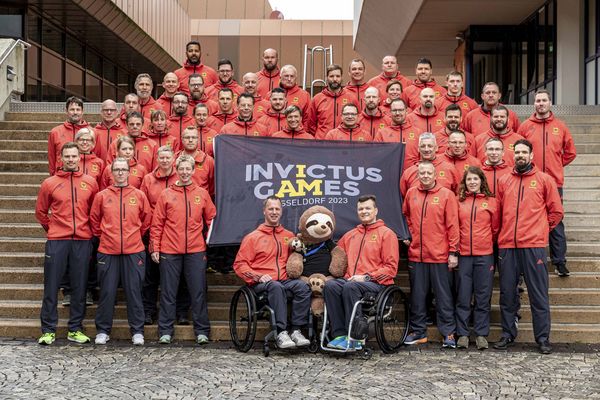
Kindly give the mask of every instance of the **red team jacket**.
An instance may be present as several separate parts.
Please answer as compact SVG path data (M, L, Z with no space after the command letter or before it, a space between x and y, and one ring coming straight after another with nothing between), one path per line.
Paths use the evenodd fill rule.
M95 142L96 142L94 150L95 154L101 159L106 162L109 154L112 143L122 136L127 135L127 131L121 124L119 119L117 119L112 127L108 128L102 123L97 124L94 129L96 134Z
M475 194L469 193L464 200L459 202L460 243L459 250L461 256L476 256L489 255L493 254L493 246L498 234L500 219L497 207L496 199L492 197L486 197L483 193Z
M179 90L189 95L190 93L188 83L190 75L194 74L198 74L203 77L205 89L206 88L218 81L218 76L215 70L208 66L201 63L195 65L190 63L187 59L182 67L174 71L178 78L179 84Z
M335 93L326 88L312 98L311 103L310 101L307 131L314 134L316 139L324 139L327 133L332 129L338 126L342 121L341 115L343 106L351 102L349 95L343 87L339 93Z
M60 167L61 154L62 146L68 142L74 142L76 133L81 129L89 126L87 122L83 121L81 124L75 125L66 121L64 123L53 128L50 132L48 140L48 153L49 173L53 176Z
M89 215L93 199L98 192L98 185L93 177L86 175L81 171L67 172L60 169L53 175L42 182L37 198L35 214L36 218L46 232L48 240L88 240L92 238L92 232L89 222Z
M278 281L287 279L286 264L289 254L289 242L296 236L281 225L274 227L261 224L255 230L244 237L234 263L233 267L237 275L248 284L252 285L257 283L261 276L267 274Z
M390 228L386 227L383 220L378 220L371 225L359 225L345 234L338 242L338 246L346 252L348 261L348 266L345 277L347 279L355 275L361 275L368 274L374 282L384 285L392 285L397 274L399 255L398 240L395 233Z
M151 209L153 210L158 199L163 190L167 189L170 185L175 184L178 178L174 168L172 169L171 174L165 176L160 173L160 169L157 167L153 172L144 176L140 189L144 192L149 202Z
M412 187L408 190L403 203L403 210L412 238L408 252L409 261L425 263L447 263L449 254L458 250L460 235L458 212L458 202L455 193L437 184L431 190L424 190L420 185Z
M369 142L373 140L369 132L366 130L359 124L354 128L347 128L341 123L337 128L330 130L325 137L325 140L339 140L354 141Z
M115 255L139 253L145 249L142 241L142 237L150 227L152 215L148 200L142 191L129 185L124 187L111 186L97 194L93 202L90 214L90 221L94 235L100 238L98 252Z

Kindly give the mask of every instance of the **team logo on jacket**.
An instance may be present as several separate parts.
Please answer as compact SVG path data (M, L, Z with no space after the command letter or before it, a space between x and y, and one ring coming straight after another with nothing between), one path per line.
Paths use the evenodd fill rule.
M514 144L509 144L508 146L509 150L514 152Z
M559 128L557 127L553 127L552 133L556 135L560 134L559 133Z
M290 238L288 237L284 237L283 240L284 244L287 245L289 244Z
M408 133L408 137L410 140L414 140L415 138L415 134L414 132L410 132Z
M487 209L488 208L488 204L487 202L483 202L481 205L481 206L483 209Z
M203 170L203 163L197 163L196 166L197 169L199 170Z
M92 172L98 172L98 166L94 164L92 164L91 169Z
M137 169L133 168L135 169L131 169L131 175L137 176L138 174L138 173Z
M80 185L81 190L85 190L84 191L88 190L88 187L86 183L85 182L81 182Z
M434 196L436 197L433 197L432 202L432 204L439 204L440 200L438 196Z
M443 171L439 171L438 176L441 178L445 178L445 171L441 170Z
M348 102L348 99L344 98L343 100L342 98L342 103L345 104L349 103Z
M201 202L201 196L195 196L194 199L194 204L199 205Z
M441 119L437 119L436 121L436 125L439 126L443 125L442 124L442 120Z
M377 234L372 234L370 238L370 242L376 242L377 240Z
M462 102L462 106L464 109L468 109L469 107L467 102Z
M359 137L358 140L359 141L363 141L366 140L362 137Z
M299 99L298 97L294 97L292 101L294 103L298 103Z
M255 136L260 136L260 133L258 131L254 131L253 134Z
M536 180L531 180L533 181L530 181L529 187L531 188L535 188L533 189L537 188L537 184Z
M134 197L130 197L129 200L129 205L136 205L137 203L137 199Z
M468 168L471 166L469 164L465 164L463 168L465 171L469 169Z
M143 152L147 152L149 151L149 147L146 145L144 145L142 149Z
M202 72L201 75L203 78L206 78L207 74L206 72Z
M384 128L385 126L385 124L384 123L380 123L379 126L380 128Z
M207 143L211 143L213 141L213 137L207 137Z
M440 92L438 91L433 92L435 93L435 97L438 98L436 97L440 97Z

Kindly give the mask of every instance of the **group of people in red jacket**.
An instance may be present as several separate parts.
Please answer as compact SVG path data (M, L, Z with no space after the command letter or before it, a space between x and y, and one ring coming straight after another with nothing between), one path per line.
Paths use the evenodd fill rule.
M201 44L194 41L187 43L184 67L163 76L163 94L154 100L152 77L140 73L135 82L136 92L125 96L121 110L112 99L101 104L101 121L93 128L83 120L83 101L73 97L66 102L67 121L51 131L48 142L49 177L41 186L35 215L47 231L44 302L42 308L42 345L54 342L57 320L57 294L60 287L68 285L71 304L68 339L81 343L89 341L82 328L88 285L88 264L96 264L100 289L96 343L103 344L110 339L116 291L120 281L126 292L129 324L134 344L144 344L143 325L155 319L158 279L161 287L159 330L160 343L171 343L179 293L188 293L198 343L207 343L210 328L206 302L206 245L203 238L215 215L213 138L220 134L297 139L397 142L405 145L404 171L400 183L404 211L412 238L407 244L411 285L411 333L406 344L425 343L426 298L431 286L435 295L438 325L446 347L468 347L471 298L475 299L475 330L478 348L487 348L490 297L495 266L500 264L502 337L496 348L506 348L516 339L517 285L523 274L531 296L536 340L543 352L549 352L549 318L545 248L549 233L552 261L559 276L568 276L562 205L563 168L576 157L575 147L567 126L552 113L550 93L541 89L535 96L535 113L522 124L512 111L500 104L500 87L491 81L482 88L480 105L464 94L462 73L448 72L445 88L434 81L431 61L423 57L417 61L414 81L400 74L395 56L384 56L381 73L366 82L364 61L353 59L348 68L349 82L343 86L343 68L335 63L326 69L326 86L313 98L297 84L297 69L291 65L278 66L277 50L268 49L263 52L261 72L244 74L241 86L235 81L232 61L220 59L215 70L201 62ZM324 290L326 303L340 317L350 299L393 282L385 277L395 272L371 276L369 266L375 264L359 250L354 271L345 281L361 283L358 289L337 280ZM277 273L251 273L254 267L243 245L233 265L242 278L262 291L274 286L270 281L287 281L281 270L287 250L278 244L260 256L269 257L269 269L278 266ZM384 223L376 219L376 198L358 201L361 235ZM303 310L293 318L290 336L283 321L279 326L282 347L302 344ZM344 318L332 321L332 347L349 346L343 332ZM279 199L265 203L266 230L277 236L279 218L268 223L268 208ZM385 241L385 252L397 253L385 260L397 264L398 250ZM305 292L294 282L294 290L278 284L279 299L286 290ZM353 240L342 240L340 244L350 256ZM329 296L341 296L346 300L338 304Z

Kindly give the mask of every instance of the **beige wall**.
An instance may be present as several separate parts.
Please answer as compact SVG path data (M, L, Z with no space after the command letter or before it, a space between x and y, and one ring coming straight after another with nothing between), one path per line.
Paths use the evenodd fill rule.
M178 0L179 4L189 15L193 19L268 19L272 10L268 0Z
M177 0L112 0L118 7L161 46L166 51L176 60L182 63L185 58L185 43L190 39L190 18L185 9L181 6Z
M352 37L352 21L311 21L289 20L191 20L191 31L192 39L200 41L202 45L203 61L209 65L215 66L219 58L231 58L236 70L236 80L240 78L247 71L259 71L262 67L261 56L264 49L271 47L279 51L280 65L287 64L295 65L299 73L298 81L301 85L303 67L304 45L312 46L319 45L328 46L333 44L334 62L342 65L345 72L351 59L361 57L353 50ZM373 66L367 63L367 78L379 73L379 66ZM315 56L315 61L322 65L321 59ZM321 71L315 67L315 71Z

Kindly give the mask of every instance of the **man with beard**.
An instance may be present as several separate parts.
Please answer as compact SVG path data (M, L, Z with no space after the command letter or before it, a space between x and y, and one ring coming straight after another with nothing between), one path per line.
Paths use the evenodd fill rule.
M450 104L444 111L445 116L444 120L446 125L441 129L435 132L439 155L445 153L450 133L460 130L462 118L462 112L460 107L456 104ZM476 150L475 147L475 139L471 133L463 131L467 141L467 151L474 155Z
M233 78L234 74L234 70L233 65L231 61L227 59L222 59L218 61L218 69L217 67L218 78L217 82L210 86L206 89L206 93L207 97L213 99L217 98L218 94L221 89L228 88L232 90L234 94L234 101L243 91L244 93L244 88L237 83Z
M270 106L258 120L259 123L265 126L266 130L266 136L270 136L276 132L283 130L287 126L284 111L286 107L286 100L285 91L280 88L274 88L270 94Z
M169 72L164 76L162 86L164 91L160 97L156 101L167 114L170 115L172 111L172 104L173 98L175 94L178 90L179 84L177 76L173 72Z
M491 110L491 126L486 133L480 135L475 138L476 157L482 162L484 162L486 158L485 149L485 144L490 137L498 137L503 143L505 152L504 161L510 166L512 166L514 161L514 143L523 137L514 131L512 129L509 125L509 111L504 105L500 105Z
M375 137L376 132L381 129L390 124L390 118L384 115L383 111L379 107L380 100L379 95L379 91L374 87L370 87L365 91L364 100L365 107L362 111L359 118L359 122L363 127L365 129L369 130L372 137Z
M188 114L192 116L192 109L198 104L202 103L207 105L209 111L209 115L213 115L215 113L219 111L219 107L216 101L209 99L205 92L205 87L203 78L198 74L190 74L188 84L190 92L190 96L188 99Z
M202 76L204 84L208 87L218 81L217 72L212 68L201 63L201 46L199 42L195 41L191 41L186 44L186 60L182 68L177 69L174 73L177 75L179 83L179 90L189 95L188 78L190 74L198 74Z
M126 127L127 115L132 112L138 112L141 114L140 108L139 99L138 95L134 93L130 93L125 95L122 108L119 117L123 126Z
M373 139L369 132L358 123L358 107L354 104L346 104L342 109L342 122L335 128L329 131L325 137L325 140L337 140L367 142L372 141Z
M173 148L181 148L183 131L190 126L195 126L195 121L193 117L188 114L188 97L184 92L179 92L174 96L173 105L173 114L169 117L168 134L177 139L178 141L177 145Z
M379 90L380 98L386 98L386 86L391 80L395 80L399 81L404 89L412 85L411 80L402 75L398 69L397 57L390 55L386 55L382 60L382 73L368 80L368 85L375 87Z
M412 124L414 126L426 132L435 132L443 127L442 116L438 109L434 106L435 96L435 91L431 88L424 88L420 94L420 106L414 109L414 111L407 118Z
M519 127L519 133L532 143L535 156L534 161L538 168L552 177L556 184L562 200L564 178L564 167L572 162L576 156L576 150L573 139L569 130L565 123L556 117L551 110L552 103L549 92L544 89L536 92L534 101L535 113ZM566 266L566 238L562 221L560 221L554 230L550 231L550 247L552 260L557 274L562 277L569 276L570 272Z
M65 108L67 119L63 124L57 126L51 130L48 139L48 156L49 172L51 176L61 167L61 150L64 144L68 142L74 142L76 133L82 128L87 127L88 123L83 120L83 101L75 96L72 96L67 99Z
M350 80L345 87L351 102L356 104L362 110L364 106L363 102L364 98L364 93L370 85L365 80L365 62L361 59L352 59L349 65L348 73Z
M434 78L432 76L432 64L430 60L426 58L418 59L415 73L417 77L413 82L411 86L405 87L404 93L409 103L409 107L415 109L420 105L419 96L422 90L426 88L430 88L433 89L436 99L446 94L446 90L442 86L438 85Z
M219 132L222 127L236 118L238 114L233 106L234 104L233 100L234 96L233 90L226 88L219 91L218 98L218 104L219 108L217 112L211 115L207 121L207 126L217 132Z
M234 120L223 126L219 132L219 134L231 134L236 135L251 136L255 137L260 136L266 136L266 128L253 117L254 97L249 94L244 93L239 96L237 101L238 111L238 117Z
M447 93L445 95L441 96L436 99L436 107L441 111L445 110L449 105L454 104L460 107L460 108L465 115L472 110L478 107L477 103L472 99L464 94L463 81L463 76L461 72L457 71L452 71L447 74L446 79Z
M499 138L495 137L487 140L485 144L485 149L486 159L482 164L482 169L486 177L490 191L496 196L498 182L501 177L511 172L511 169L503 159L504 153L504 146L502 142Z
M444 156L437 156L437 145L434 133L426 132L420 135L418 148L420 157L419 162L426 161L432 163L435 169L436 174L435 179L438 185L445 187L455 192L458 186L460 179L453 165L444 160ZM419 184L418 163L403 171L400 181L400 190L404 198L407 192L410 188Z
M327 76L326 74L327 86L319 94L315 95L310 104L308 124L307 130L314 135L316 139L323 139L328 132L339 124L341 120L341 110L343 106L349 102L345 90L342 86L342 67L336 64L332 64L327 67Z
M263 53L262 59L263 63L263 69L255 74L258 76L257 92L264 100L268 95L268 93L279 86L280 82L280 71L278 65L278 54L276 50L268 47Z
M494 82L489 82L484 85L481 95L482 104L478 107L467 114L463 121L463 128L464 130L472 133L475 137L488 131L490 126L491 112L496 106L500 105L499 101L502 96L498 84ZM509 126L512 130L517 131L520 123L518 118L514 112L509 111Z
M156 110L162 109L159 103L152 97L153 85L152 79L150 75L146 73L138 74L134 84L138 98L140 107L140 111L146 120L149 120L151 113Z
M254 113L257 118L263 115L269 107L269 102L262 96L257 92L258 78L257 74L252 72L248 72L243 76L242 80L242 84L245 93L251 94L255 100L254 109Z
M94 152L98 157L104 161L107 159L111 144L121 136L126 134L125 125L120 122L117 105L113 100L108 99L102 103L100 112L101 116L101 121L95 126L96 138Z
M550 333L550 310L548 292L548 272L546 266L546 253L545 248L548 244L548 234L563 218L564 212L554 179L533 165L533 145L524 138L514 143L514 168L511 173L501 178L498 183L497 200L502 220L498 240L500 267L500 305L502 332L500 340L493 345L495 349L504 350L513 345L518 333L516 319L519 306L518 286L520 275L524 275L532 316L534 336L541 354L549 354L552 350L549 339Z
M296 82L297 78L297 69L292 65L284 65L281 69L281 74L280 87L286 91L286 98L288 106L291 105L297 105L302 110L303 120L303 124L306 128L308 125L308 111L311 99L309 93L298 86Z
M407 106L403 99L395 99L390 103L391 119L391 123L387 126L378 130L374 139L375 142L393 142L398 143L400 142L405 144L405 149L403 170L406 171L406 169L415 164L419 159L419 150L418 143L419 137L423 132L417 129L406 119L407 113Z

